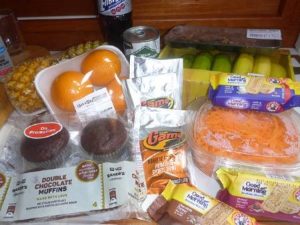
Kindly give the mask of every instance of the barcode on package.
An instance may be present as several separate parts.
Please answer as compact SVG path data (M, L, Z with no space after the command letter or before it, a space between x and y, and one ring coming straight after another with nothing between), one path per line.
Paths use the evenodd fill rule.
M247 38L256 39L273 40L282 40L282 38L281 31L278 29L247 29Z
M83 98L73 102L76 112L81 122L86 122L98 116L101 115L101 117L112 116L113 118L116 114L116 112L109 94L106 88L102 88L88 95Z

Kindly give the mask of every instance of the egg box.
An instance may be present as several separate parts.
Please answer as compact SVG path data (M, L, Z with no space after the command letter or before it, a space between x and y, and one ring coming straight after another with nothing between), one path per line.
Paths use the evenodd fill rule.
M118 55L121 62L121 71L119 77L127 77L129 73L129 64L124 55L119 49L113 46L107 45L102 45L81 55L65 61L60 62L60 63L47 68L39 72L36 77L34 83L38 92L51 114L55 116L57 120L66 126L70 125L71 121L68 121L70 117L70 114L72 114L76 117L76 113L67 113L56 105L53 101L51 94L51 88L52 84L57 77L62 73L66 71L76 71L81 72L81 64L85 57L92 52L96 50L108 50L113 52ZM104 87L98 86L93 86L94 91Z
M210 82L210 76L213 74L221 73L218 71L189 68L184 68L183 79L183 97L182 95L183 107L185 108L194 100L199 97L207 96L208 91ZM232 68L235 61L239 54L244 52L255 55L258 52L245 48L240 50L240 52L234 51L222 51L214 49L207 49L197 48L190 46L184 45L182 46L178 45L174 46L169 44L164 47L159 56L160 59L169 58L177 58L187 54L195 55L201 52L210 52L214 56L220 53L224 53L228 55L232 63ZM285 69L288 77L295 81L295 77L290 54L288 50L280 49L276 49L270 52L259 52L259 54L270 56L272 62L280 63Z

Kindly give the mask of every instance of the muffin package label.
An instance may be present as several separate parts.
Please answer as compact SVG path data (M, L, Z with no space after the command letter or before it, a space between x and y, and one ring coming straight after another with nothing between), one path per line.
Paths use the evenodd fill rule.
M41 139L50 137L55 135L60 132L63 128L63 127L60 123L54 122L44 122L42 123L38 123L28 126L24 131L24 136L28 138L37 139Z
M225 190L221 190L218 194L218 198L228 204L250 215L257 217L271 218L276 220L280 220L294 222L300 222L300 181L291 181L275 178L271 178L262 174L253 174L241 171L237 171L225 168L221 168L217 171L217 175Z
M181 98L182 94L183 72L183 63L182 59L174 59L164 60L131 56L130 65L130 79L123 81L123 86L124 92L128 106L134 109L138 106L142 106L159 108L178 109L182 109L182 100Z
M119 206L129 201L132 196L137 196L134 179L136 172L136 168L134 162L125 161L117 163L106 163L97 165L94 161L84 161L75 167L64 168L34 172L27 173L14 177L7 177L1 173L0 176L0 221L14 221L78 213L111 208Z

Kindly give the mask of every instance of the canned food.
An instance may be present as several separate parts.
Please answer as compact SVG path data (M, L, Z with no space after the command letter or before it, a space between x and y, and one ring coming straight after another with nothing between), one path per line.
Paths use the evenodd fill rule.
M154 58L158 56L160 52L160 34L158 30L152 27L146 26L136 26L138 27L133 27L126 30L123 34L123 44L125 56L129 58L130 55L149 57Z

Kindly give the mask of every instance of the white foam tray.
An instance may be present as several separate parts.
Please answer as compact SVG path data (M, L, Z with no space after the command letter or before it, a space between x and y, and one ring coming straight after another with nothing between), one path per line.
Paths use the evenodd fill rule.
M91 52L96 50L103 49L109 50L114 52L120 57L121 61L121 76L128 76L129 72L129 64L126 58L122 52L117 48L113 46L109 45L102 45L81 55L52 66L40 71L37 75L34 81L38 94L40 95L51 114L53 114L58 121L65 125L69 122L66 120L66 112L57 107L52 100L51 95L51 85L58 75L66 71L71 70L80 72L81 63L86 56ZM94 86L95 90L102 88Z

